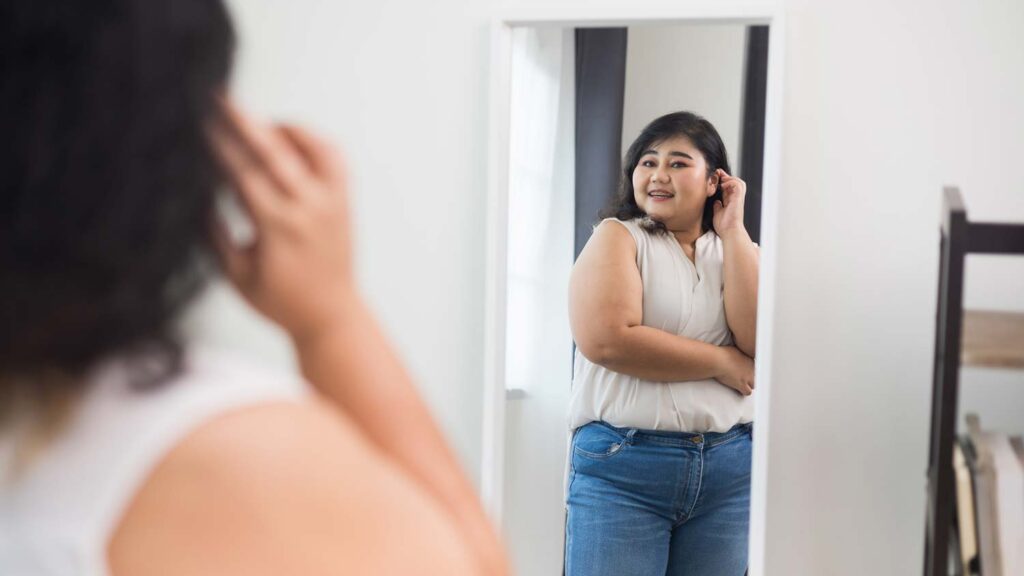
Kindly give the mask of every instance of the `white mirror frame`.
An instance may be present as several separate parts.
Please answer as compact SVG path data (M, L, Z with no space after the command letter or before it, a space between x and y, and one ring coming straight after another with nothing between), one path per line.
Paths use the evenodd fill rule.
M493 521L500 526L504 493L506 384L505 375L505 345L507 302L508 195L512 28L547 26L582 28L664 24L734 24L770 26L766 99L758 310L755 408L750 521L749 574L763 574L765 537L768 450L775 297L775 271L778 249L777 234L783 82L784 32L781 4L771 0L735 4L712 0L700 0L686 3L645 1L598 6L537 6L526 12L497 19L492 26L487 223L485 317L484 393L481 472L481 498Z

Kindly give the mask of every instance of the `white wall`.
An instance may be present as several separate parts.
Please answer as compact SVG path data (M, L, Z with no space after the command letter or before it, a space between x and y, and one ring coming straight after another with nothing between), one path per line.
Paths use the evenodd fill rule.
M1021 185L1012 170L1024 155L1024 65L1018 33L1024 24L1024 4L1011 0L975 3L941 0L814 2L810 0L785 0L786 46L778 280L768 496L767 575L920 574L935 291L939 194L943 183L959 183L974 216L1024 221ZM479 464L481 404L489 26L492 16L554 1L439 0L431 3L385 0L364 3L294 0L286 7L270 0L233 0L243 39L237 90L251 108L311 123L346 147L350 161L360 276L365 290L403 354L471 475ZM998 269L971 265L967 302L980 305L991 296L1021 309L1021 268L997 284ZM557 0L557 7L584 11L617 4L609 0ZM236 331L249 330L246 321L233 320ZM651 5L674 6L675 0L652 0Z
M824 2L787 0L782 198L778 213L780 250L769 462L767 565L768 574L921 574L938 246L937 230L942 185L959 184L973 216L1024 221L1023 191L1013 170L1024 152L1024 55L1018 34L1024 22L1024 5L1013 0L966 4L952 0ZM1005 290L994 282L993 270L971 266L967 304L993 303L1024 308L1024 289ZM1024 419L1024 404L1019 393L1012 399L989 399L989 408L1015 401L1018 419ZM1019 269L1004 280L1021 288L1024 276Z
M700 114L712 123L724 141L733 172L738 174L739 166L740 127L742 120L742 89L744 81L745 46L746 27L738 24L724 25L654 25L632 26L628 29L626 81L624 100L622 146L623 155L645 125L663 114L684 110Z
M468 0L421 3L393 0L364 2L229 0L241 38L234 92L254 111L309 124L344 148L349 166L358 276L365 295L399 350L472 478L478 478L481 422L486 153L490 4ZM287 357L281 340L266 336L255 347L273 357ZM234 314L231 318L238 334L248 333L255 323Z

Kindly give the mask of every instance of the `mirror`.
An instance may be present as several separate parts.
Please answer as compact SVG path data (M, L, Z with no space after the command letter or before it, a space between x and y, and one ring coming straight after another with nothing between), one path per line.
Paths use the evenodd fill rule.
M760 22L698 20L686 22L646 22L601 28L543 24L510 25L507 82L508 133L499 151L501 200L499 256L495 362L504 394L488 421L496 447L484 461L484 496L499 519L518 574L619 574L649 566L652 574L674 573L680 565L708 567L709 573L743 573L748 563L753 423L762 388L753 376L757 305L765 161L765 144L769 27ZM718 217L703 214L709 198L726 200ZM634 187L616 205L627 172ZM756 387L749 396L739 391L751 380ZM601 326L622 326L610 336ZM709 227L726 223L721 236ZM599 222L618 213L620 222ZM623 161L640 169L624 170Z

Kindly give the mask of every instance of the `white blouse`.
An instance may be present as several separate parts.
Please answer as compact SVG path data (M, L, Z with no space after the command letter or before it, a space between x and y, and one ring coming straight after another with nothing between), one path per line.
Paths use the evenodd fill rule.
M676 382L655 382L616 372L591 362L576 349L569 412L570 430L592 421L602 421L617 427L690 432L723 432L738 424L753 421L753 396L744 396L713 379ZM733 346L733 339L725 318L723 272L723 243L714 232L709 231L696 240L694 261L690 261L673 235L646 232L636 220L623 221L609 218L598 226L610 221L625 227L634 239L637 249L636 262L643 284L643 325L688 338L720 346Z

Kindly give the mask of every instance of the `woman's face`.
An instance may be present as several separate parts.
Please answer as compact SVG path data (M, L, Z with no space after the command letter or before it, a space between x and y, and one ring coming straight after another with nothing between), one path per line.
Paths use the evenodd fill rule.
M717 176L708 174L707 164L701 152L685 136L677 136L655 144L644 152L633 172L632 179L635 200L638 206L653 219L663 223L672 231L700 224L706 199L714 194L717 186Z

